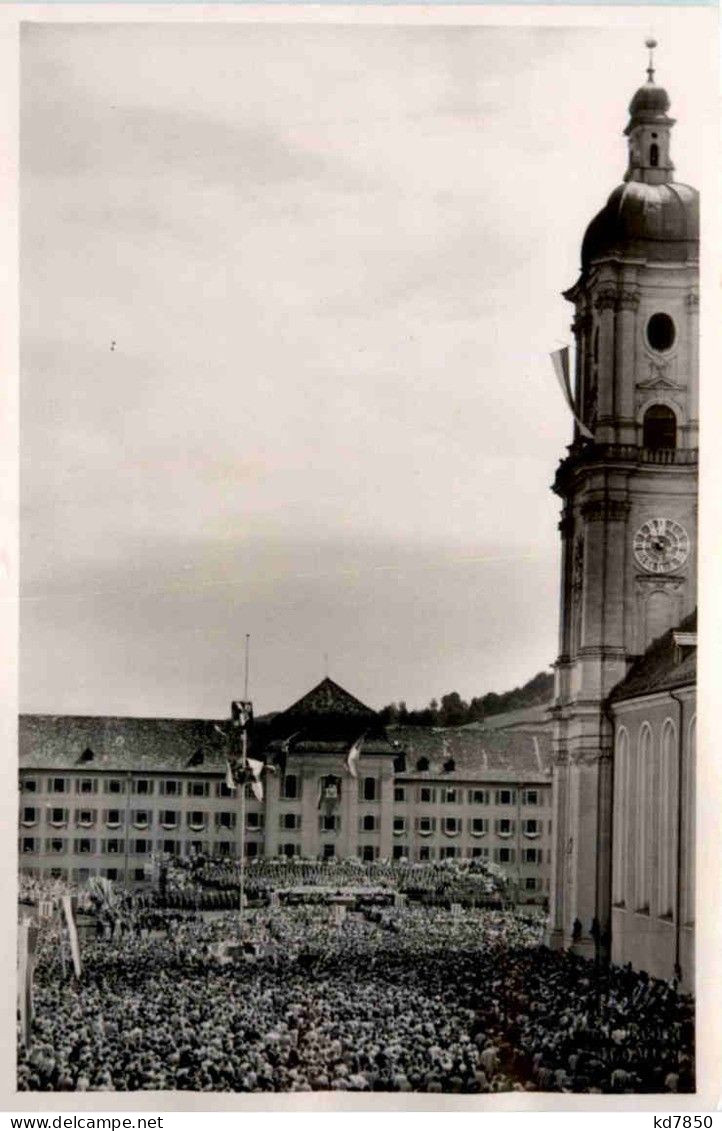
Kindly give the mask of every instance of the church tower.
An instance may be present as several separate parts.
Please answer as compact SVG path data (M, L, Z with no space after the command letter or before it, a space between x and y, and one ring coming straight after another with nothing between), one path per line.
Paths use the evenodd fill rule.
M575 437L558 469L553 488L562 500L560 528L562 545L560 631L554 706L554 835L549 943L586 953L609 952L611 864L610 853L613 758L613 733L607 710L607 696L651 642L683 619L696 605L696 540L698 388L698 195L694 188L675 182L670 143L673 124L667 92L655 82L651 39L648 78L632 97L627 128L628 164L625 177L587 229L582 245L580 277L565 296L574 306L576 411L591 439L575 424Z

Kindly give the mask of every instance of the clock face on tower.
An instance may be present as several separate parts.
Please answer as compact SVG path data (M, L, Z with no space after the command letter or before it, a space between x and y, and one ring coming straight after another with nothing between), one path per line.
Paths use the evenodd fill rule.
M633 547L636 560L647 572L661 574L672 573L683 565L689 554L689 538L685 529L677 522L668 518L660 517L650 519L643 524L635 534Z

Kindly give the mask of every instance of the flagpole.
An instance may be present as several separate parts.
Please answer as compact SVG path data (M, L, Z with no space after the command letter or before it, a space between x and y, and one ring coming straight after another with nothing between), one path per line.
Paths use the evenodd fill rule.
M240 806L240 879L239 904L239 918L242 923L244 918L245 862L245 828L246 806L246 751L247 735L244 727L241 737L242 750L241 765L242 769L240 787L241 791Z

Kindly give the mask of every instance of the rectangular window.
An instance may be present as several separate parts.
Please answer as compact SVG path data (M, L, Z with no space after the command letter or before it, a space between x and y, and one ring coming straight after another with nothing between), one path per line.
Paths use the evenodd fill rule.
M160 795L168 797L178 797L182 795L182 783L180 780L172 779L165 779L160 782Z
M279 820L280 828L288 831L300 829L301 825L301 818L300 814L292 813L282 813Z
M57 838L50 838L46 839L46 852L54 854L60 854L66 851L66 838L55 837Z
M171 810L166 810L160 812L160 823L162 828L170 830L176 828L178 824L179 812Z
M419 790L418 798L420 803L434 803L436 799L436 791L433 787L421 786Z
M229 811L216 812L215 819L215 825L217 829L233 830L236 826L236 814Z
M93 854L96 850L96 845L95 840L88 838L76 838L74 842L74 851L78 854Z
M497 819L495 822L495 830L498 836L507 837L513 835L515 828L515 821L511 819Z
M122 854L125 850L125 843L123 839L112 838L102 842L102 849L108 854Z
M115 867L109 867L102 870L102 874L108 879L112 881L117 881L119 877L119 869Z
M150 825L152 816L151 811L145 810L133 810L131 817L132 822L135 828L140 829L147 829Z
M469 825L469 831L474 836L482 836L487 834L488 830L488 818L475 818L470 818Z
M300 845L296 843L286 843L280 845L279 850L280 855L291 858L300 854Z
M132 789L133 793L139 796L149 796L153 794L153 780L142 778L133 780Z
M393 817L393 832L395 836L403 834L406 830L407 826L406 817Z
M97 810L93 809L81 809L75 811L75 823L77 827L91 827L95 824L97 817Z
M432 817L417 817L415 820L415 827L417 832L421 835L429 835L435 831L436 827L436 818Z
M534 848L526 848L522 850L522 862L530 864L542 863L542 850Z
M48 816L50 825L61 826L67 824L68 820L68 811L66 808L54 807L49 810Z
M192 830L199 831L205 828L206 822L206 814L202 811L190 811L187 815L187 825Z
M362 861L367 862L372 862L379 858L379 846L367 844L360 847L360 853Z
M208 796L209 790L209 782L195 780L187 782L187 794L189 797L200 798L204 798Z
M21 851L24 853L33 853L39 850L39 842L38 844L38 848L36 848L36 838L32 837L25 837L21 839Z
M376 830L377 826L377 818L372 814L362 814L360 825L361 831L368 832L372 832Z
M362 780L362 784L361 799L364 801L375 801L377 798L377 780L373 777L364 777Z
M515 851L513 848L505 847L501 847L496 850L496 860L500 863L514 863L515 857Z
M432 847L428 845L421 845L418 849L418 858L421 862L433 860L434 854Z
M81 778L76 780L76 793L85 795L94 794L97 792L97 779L93 778Z
M393 844L392 854L393 860L404 860L408 859L408 845L404 844Z
M38 792L37 784L37 780L33 778L23 778L21 784L21 791L32 793Z
M541 822L535 819L525 819L522 826L524 835L528 837L536 837L540 835L541 831Z
M93 873L93 869L89 868L84 868L76 868L72 870L72 878L75 883L83 883L87 881Z
M124 820L124 813L118 809L110 809L105 811L104 816L105 823L108 828L116 828L123 824Z
M299 780L296 774L286 774L282 781L281 798L287 800L294 800L298 799L300 795L299 786Z
M456 804L458 799L458 792L456 788L447 788L442 789L442 795L441 799L444 804Z
M516 791L509 789L501 789L496 791L496 805L512 805L516 803Z
M125 782L120 779L112 778L106 780L104 784L104 792L107 794L119 795L125 793Z
M468 792L468 803L474 805L489 805L489 791L484 789L470 789Z
M332 843L324 843L323 847L322 852L323 859L331 859L335 857L336 849L335 844L331 842Z
M235 788L229 788L225 781L216 782L216 795L218 798L225 799L235 797Z
M541 798L538 790L534 789L526 789L523 794L523 804L529 806L537 806L541 804Z
M64 794L66 791L66 779L59 777L55 777L53 778L49 778L47 784L47 791L52 794Z
M477 859L479 858L484 859L489 859L489 848L485 846L472 846L471 851L471 857Z
M38 811L36 807L32 806L25 806L22 810L22 814L21 821L23 825L32 825L38 822Z
M164 839L162 842L162 850L165 854L174 855L180 855L180 842L174 839Z
M449 859L458 857L460 854L460 848L456 845L448 845L446 846L442 846L440 850L440 859Z
M338 830L340 826L340 818L335 815L325 815L320 815L319 822L319 827L322 832L334 832Z
M526 877L525 882L525 890L530 891L536 891L537 887L538 881L536 877Z
M442 831L447 835L457 835L461 828L461 820L456 817L443 817Z
M133 876L134 882L144 882L146 878L145 869L144 867L137 867L133 869Z
M403 803L406 799L406 791L404 786L394 786L394 801L398 803Z
M131 850L134 855L149 855L152 850L152 843L149 839L138 838L131 842Z
M259 858L262 854L262 844L256 841L250 841L246 843L246 856L250 859Z
M256 811L247 812L246 828L250 830L259 830L263 828L264 822L264 814Z
M235 845L233 842L225 841L218 841L215 848L216 855L226 858L235 856Z

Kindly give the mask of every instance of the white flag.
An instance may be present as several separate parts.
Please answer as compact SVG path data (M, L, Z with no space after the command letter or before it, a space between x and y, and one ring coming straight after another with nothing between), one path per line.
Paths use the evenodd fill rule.
M363 735L356 740L349 751L347 757L347 768L350 775L354 778L358 778L358 763L361 749L365 736Z
M78 937L73 912L70 894L64 894L62 898L62 904L68 932L71 953L75 975L79 979L81 975L81 961Z
M251 790L258 801L263 801L263 786L261 780L261 776L264 766L263 762L249 757L246 761L251 774Z

